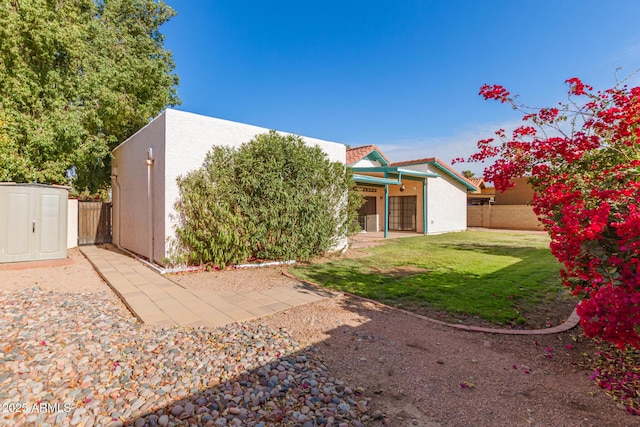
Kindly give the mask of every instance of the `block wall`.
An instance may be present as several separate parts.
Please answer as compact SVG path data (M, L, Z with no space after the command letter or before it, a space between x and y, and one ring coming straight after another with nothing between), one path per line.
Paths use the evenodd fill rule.
M480 206L467 206L467 227L477 227L503 229L532 230L543 230L542 224L539 221L533 211L532 207L528 205L484 205Z

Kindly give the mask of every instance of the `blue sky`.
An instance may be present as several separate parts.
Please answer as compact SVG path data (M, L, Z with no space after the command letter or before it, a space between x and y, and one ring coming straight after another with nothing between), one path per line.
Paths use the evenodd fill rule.
M162 27L166 48L173 52L181 82L178 91L183 104L177 109L357 146L374 143L393 161L435 156L447 161L474 153L477 140L491 136L496 128L514 128L521 117L506 105L482 100L477 91L483 83L502 84L528 105L550 106L566 98L565 79L576 76L595 87L605 89L614 85L616 68L622 77L640 68L640 2L636 0L547 0L529 1L505 0L378 1L342 0L305 1L253 0L166 0L179 14ZM483 164L456 164L458 170L470 169L481 176ZM640 84L635 77L631 84Z

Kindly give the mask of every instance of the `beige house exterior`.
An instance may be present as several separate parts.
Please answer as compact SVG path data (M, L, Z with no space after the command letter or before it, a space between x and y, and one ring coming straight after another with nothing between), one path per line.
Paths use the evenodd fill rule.
M170 240L174 237L176 223L174 205L180 194L175 179L201 166L206 154L214 145L237 147L270 129L174 110L168 109L113 150L112 170L113 226L113 242L119 247L146 258L149 262L164 265L170 250ZM435 157L392 163L374 144L347 150L343 144L302 136L306 144L319 146L331 161L341 162L352 169L357 187L368 201L363 208L363 229L383 231L385 236L395 231L431 234L465 230L467 226L467 192L479 190L449 165Z
M528 182L528 177L512 178L511 181L514 185L510 188L503 192L495 192L495 204L500 205L530 205L533 199L534 195L533 189Z

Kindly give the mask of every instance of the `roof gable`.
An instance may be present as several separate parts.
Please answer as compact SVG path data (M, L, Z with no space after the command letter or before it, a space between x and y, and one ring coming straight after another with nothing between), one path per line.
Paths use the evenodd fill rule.
M483 178L468 178L466 179L470 182L475 186L480 189L485 189L486 187L486 185Z
M445 162L435 157L429 157L420 159L397 162L392 163L391 166L408 166L422 164L427 164L432 165L443 171L447 175L448 175L457 181L465 186L468 190L473 191L478 191L478 187L458 172Z
M359 161L364 159L368 159L373 161L377 161L383 166L389 166L390 162L386 155L374 145L366 145L364 146L350 148L346 150L346 164L351 165Z

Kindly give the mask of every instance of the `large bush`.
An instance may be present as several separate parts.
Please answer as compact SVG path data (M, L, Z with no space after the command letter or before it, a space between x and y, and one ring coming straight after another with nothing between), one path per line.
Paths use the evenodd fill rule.
M177 179L180 195L175 205L178 217L172 261L193 264L211 264L222 267L251 260L305 260L328 250L347 234L350 223L356 215L357 203L348 203L347 195L352 185L350 172L341 162L332 162L319 147L306 145L300 136L284 135L272 131L260 135L237 148L214 146L207 155L203 167Z

